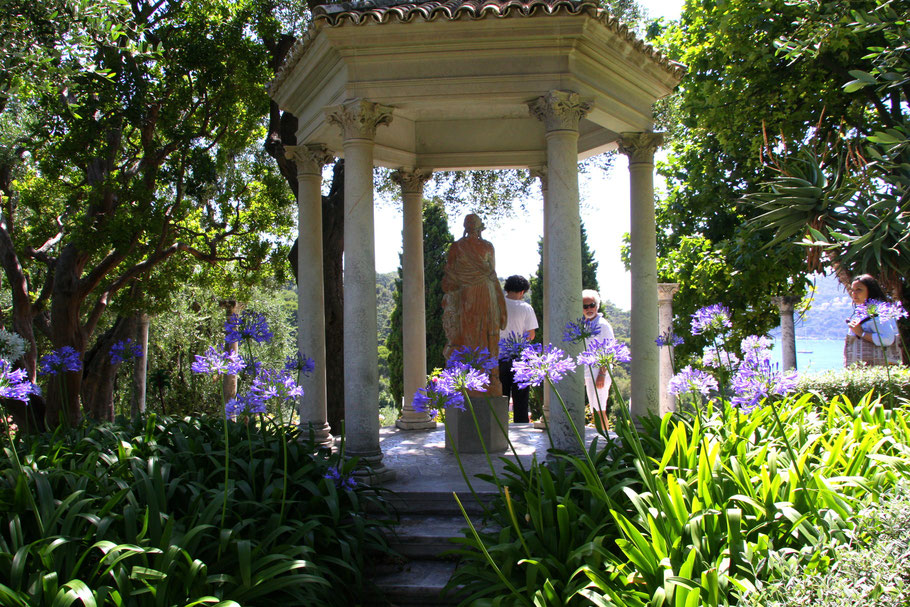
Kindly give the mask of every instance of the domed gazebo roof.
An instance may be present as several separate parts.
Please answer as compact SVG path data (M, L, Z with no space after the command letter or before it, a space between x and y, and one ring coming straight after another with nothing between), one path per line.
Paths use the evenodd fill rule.
M392 121L376 133L375 163L382 166L448 169L527 167L545 162L544 125L528 111L528 103L552 90L571 90L593 106L579 126L578 153L583 158L614 148L620 133L652 130L652 103L670 93L685 71L683 67L666 59L590 0L457 0L420 2L372 1L321 5L314 10L312 24L298 42L270 86L270 93L282 108L299 117L298 143L319 142L341 156L341 133L326 120L325 108L360 97L392 108Z

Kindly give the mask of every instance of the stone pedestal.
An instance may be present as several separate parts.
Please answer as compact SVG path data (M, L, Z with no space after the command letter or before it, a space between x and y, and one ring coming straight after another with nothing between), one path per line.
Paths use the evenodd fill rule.
M509 423L508 408L508 398L503 396L490 397L482 396L471 398L484 443L489 453L504 453L508 445L507 438L500 426L508 432ZM446 410L446 450L453 451L453 443L460 454L469 454L482 453L483 450L472 415L466 404L466 411L452 408Z

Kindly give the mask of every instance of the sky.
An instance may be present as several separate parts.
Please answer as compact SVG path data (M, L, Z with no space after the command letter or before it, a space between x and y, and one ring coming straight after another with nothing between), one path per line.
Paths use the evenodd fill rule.
M629 231L629 175L626 155L618 154L613 167L608 173L593 167L590 173L580 176L581 219L586 228L589 246L598 264L598 280L601 296L623 309L630 309L631 280L620 259L620 250L623 234ZM526 210L496 223L489 222L482 236L495 246L497 273L501 278L518 273L527 277L536 272L539 261L537 244L542 232L542 200L537 186L534 198L527 201ZM374 217L376 240L376 271L381 274L398 270L401 247L402 216L400 210L387 201L377 200ZM678 18L684 0L639 0L652 17ZM466 212L455 216L449 215L449 228L457 240L462 234L461 226ZM665 184L655 174L655 190L660 193Z

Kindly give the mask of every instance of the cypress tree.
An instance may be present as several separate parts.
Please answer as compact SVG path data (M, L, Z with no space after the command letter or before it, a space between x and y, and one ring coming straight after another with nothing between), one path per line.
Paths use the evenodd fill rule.
M435 200L431 202L425 202L423 210L425 302L427 349L427 371L444 366L445 362L443 355L446 340L442 325L442 300L443 294L441 284L449 248L455 240L449 230L447 217L441 202ZM390 390L396 405L401 404L403 396L411 397L413 395L403 395L403 365L402 320L401 300L402 296L402 270L400 265L393 298L394 306L391 317L391 331L386 341L386 346L389 351L388 361L390 374Z

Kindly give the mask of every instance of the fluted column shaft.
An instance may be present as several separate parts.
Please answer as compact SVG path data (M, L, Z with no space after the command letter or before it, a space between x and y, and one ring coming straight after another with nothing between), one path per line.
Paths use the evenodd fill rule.
M576 93L568 91L552 91L530 104L532 114L544 122L546 133L547 161L547 197L544 209L546 250L545 294L546 306L545 330L550 340L561 334L567 323L581 316L581 257L578 170L578 126L580 119L590 111L591 105ZM570 422L580 429L584 428L584 390L582 377L578 374L570 374L559 383L559 390L568 411L568 418L555 398L551 398L550 431L555 448L576 453L580 449ZM570 356L576 356L582 349L581 344L560 343Z
M425 289L423 235L423 187L432 172L418 169L410 171L400 170L392 174L393 181L399 184L402 190L403 206L402 294L403 403L401 415L395 424L399 429L409 430L436 428L436 422L431 420L428 413L415 411L412 404L414 394L420 388L425 387L427 378Z
M344 190L344 286L345 318L343 339L345 358L345 426L347 455L359 456L362 466L361 473L368 473L375 480L385 480L394 475L383 465L379 439L377 326L373 191L373 147L376 127L391 120L391 109L363 100L353 100L326 110L328 119L342 128L345 165Z
M334 158L323 145L312 144L303 146L285 146L285 155L296 163L298 182L298 277L298 349L302 355L313 359L315 363L314 370L309 376L299 375L298 381L305 391L298 402L301 428L305 435L312 432L318 445L330 446L333 440L327 418L326 362L322 220L322 198L321 193L322 167Z
M630 189L630 233L631 249L630 253L632 284L631 293L631 412L634 419L652 413L659 414L659 398L658 394L659 374L658 349L655 340L659 332L658 323L656 245L653 174L654 166L654 153L664 139L661 133L622 133L620 143L620 150L629 157Z

